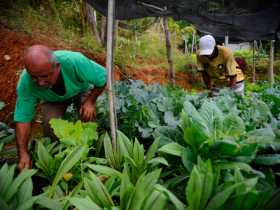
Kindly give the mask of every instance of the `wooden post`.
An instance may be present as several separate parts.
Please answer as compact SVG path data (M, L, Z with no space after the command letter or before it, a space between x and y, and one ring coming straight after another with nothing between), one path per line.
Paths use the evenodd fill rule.
M269 77L269 81L270 83L274 83L275 82L274 79L273 65L274 57L274 42L276 41L272 40L271 39L270 53L270 57L269 68L269 72L268 74L270 75L268 75Z
M253 83L255 83L255 40L253 40Z
M158 27L159 35L159 47L160 45L160 21L161 21L159 17L159 23Z
M176 48L176 21L174 22L175 32L175 50Z
M114 54L114 22L115 14L114 16L115 10L115 0L108 0L108 17L107 32L108 30L107 39L107 58L106 65L107 73L106 80L108 95L109 108L110 120L111 133L112 141L113 148L117 151L116 143L117 135L116 129L117 129L116 109L115 104L114 80L114 74L113 69L114 71L113 63L114 65L114 58L113 60Z
M193 36L192 45L191 54L193 54L194 43L195 31L195 27L193 31Z
M186 39L184 40L185 46L185 56L187 54L188 48L187 44Z
M225 36L225 47L228 47L229 40L229 36Z
M172 59L171 50L171 44L169 28L168 23L168 19L166 18L162 18L164 19L165 39L166 37L166 45L168 60L169 65L170 69L170 76L171 84L171 88L174 88L175 86L175 75L173 63Z

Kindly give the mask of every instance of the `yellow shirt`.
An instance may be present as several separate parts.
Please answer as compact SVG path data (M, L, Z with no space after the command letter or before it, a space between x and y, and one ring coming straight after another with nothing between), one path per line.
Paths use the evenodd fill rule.
M197 60L198 72L201 72L206 71L209 76L213 81L215 86L221 88L229 85L230 78L233 77L237 77L237 82L240 82L244 80L244 77L241 69L238 65L233 56L233 54L229 48L222 46L217 45L218 49L218 56L212 60L208 59L203 55L199 56L200 49L197 53Z

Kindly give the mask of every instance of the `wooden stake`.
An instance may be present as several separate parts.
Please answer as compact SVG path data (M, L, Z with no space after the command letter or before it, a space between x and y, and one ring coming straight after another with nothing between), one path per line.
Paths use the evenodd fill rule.
M257 41L255 41L255 49L257 50L258 56L259 61L260 59L260 53L257 43Z
M164 27L165 31L166 45L168 60L169 65L170 69L170 76L171 84L171 88L174 88L175 86L175 75L173 63L171 52L171 44L169 28L168 23L168 19L166 18L164 18Z
M274 42L276 41L272 40L271 39L270 54L269 71L269 76L268 74L269 78L269 82L272 83L276 82L274 80L273 64L274 58L273 60L274 56Z
M192 45L191 54L193 54L194 42L195 37L194 39L195 36L195 27L193 31L193 36Z
M255 83L255 39L253 42L253 83Z

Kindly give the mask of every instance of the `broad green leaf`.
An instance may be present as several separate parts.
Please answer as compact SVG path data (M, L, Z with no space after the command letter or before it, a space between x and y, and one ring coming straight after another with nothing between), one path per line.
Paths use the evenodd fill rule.
M2 143L6 143L13 140L16 136L14 135L16 134L10 134L10 135L5 137L0 140L0 145ZM1 139L1 135L0 137Z
M54 189L53 198L54 200L59 199L60 199L64 198L64 195L62 190L60 186L58 185L56 185Z
M184 210L186 209L180 200L173 194L168 190L162 186L157 184L156 186L155 184L155 189L157 189L159 191L164 193L164 194L169 200L171 202L176 206L177 210Z
M20 186L25 180L33 175L37 172L37 170L31 169L32 170L24 171L23 171L17 176L9 187L4 198L4 199L8 204L14 195L18 190Z
M80 210L102 210L99 206L92 201L82 198L70 198L69 201L76 207Z
M148 165L148 162L154 157L158 147L159 142L161 138L162 137L157 137L154 141L152 145L150 147L147 153L146 152L146 157L144 158L144 162L142 168L142 170L145 170L147 165Z
M25 202L20 206L15 210L29 210L31 207L32 209L32 207L37 200L42 197L45 196L45 192L44 194L40 194L39 196L32 197L32 198Z
M80 134L81 134L84 129L82 128L82 124L80 120L78 120L75 125L74 127L73 134L72 132L71 137L75 139L79 139Z
M190 117L192 117L192 110L196 108L192 105L193 104L188 101L185 101L183 104L184 110L186 114Z
M201 200L203 199L201 199L202 195L200 189L196 189L196 190L192 196L190 200L189 207L190 210L196 210L200 209Z
M280 192L280 188L276 189L278 190L273 191L270 195L269 199L265 205L264 208L264 210L278 209L279 208Z
M125 190L129 188L130 187L130 183L129 176L128 176L126 167L124 164L123 176L121 180L120 193L120 200L123 200L123 198Z
M82 156L85 150L86 144L85 144L77 147L73 150L71 152L63 161L60 166L56 175L53 182L50 193L49 192L49 197L50 199L52 195L55 188L55 187L60 179L78 162Z
M95 193L102 203L106 208L111 208L109 207L114 206L114 203L109 193L106 188L102 183L96 176L97 175L93 174L90 170L90 175L93 183L94 185L94 191Z
M163 164L168 166L168 162L162 157L158 157L151 159L148 163L148 164L152 164L154 166L159 164Z
M235 188L242 184L243 183L237 183L227 188L215 195L211 201L209 203L206 208L206 210L215 210L220 208L227 200L233 192Z
M136 137L135 139L133 151L133 158L137 165L138 170L140 170L143 163L144 157L144 148L143 150L139 143Z
M232 156L237 155L240 150L240 146L234 141L226 139L222 139L224 140L219 140L215 141L211 147L210 148L211 153L212 153L217 156L221 156L226 155Z
M258 144L254 143L255 144L242 144L241 142L240 147L240 149L236 157L231 157L233 156L227 157L229 156L223 157L226 159L231 162L240 162L247 163L254 159L258 151Z
M211 135L214 140L216 140L220 139L221 134L219 133L221 132L223 128L223 124L222 122L223 118L219 116L214 116L214 117L210 125L210 129Z
M202 192L202 188L200 174L199 174L196 166L195 165L191 173L189 182L188 183L186 189L186 198L189 204L190 202L191 204L191 200L193 195L196 191L196 190L200 190L198 191Z
M108 134L106 132L104 139L104 144L105 156L109 163L112 168L116 169L117 167L117 165L113 151L113 147L112 146L111 141Z
M183 184L187 183L188 179L189 181L190 175L191 174L182 174L184 175L177 176L166 181L166 182L164 183L169 185L168 188L168 189L173 190L177 188L179 186Z
M131 158L133 158L133 148L132 144L128 138L120 131L117 130L118 136L118 140L120 143L122 151L124 154Z
M81 141L86 142L87 142L87 144L91 145L93 142L93 140L97 140L98 138L98 133L92 129L91 128L87 128L85 129L81 132L80 137Z
M0 209L3 210L10 210L10 208L4 200L0 197Z
M145 180L144 189L145 195L149 195L153 190L154 185L156 184L159 178L162 168L161 168L145 176Z
M76 146L77 145L76 142L76 138L72 137L68 137L66 138L60 138L60 140L59 141L63 144L67 146Z
M219 184L220 174L220 167L217 167L214 173L213 178L213 184L211 198L215 195L217 188Z
M102 134L99 138L97 142L96 153L95 152L95 157L99 157L99 154L101 150L103 144L104 138L107 133L103 134ZM106 151L105 154L106 156Z
M255 209L263 209L264 206L268 200L270 196L271 192L271 190L270 190L266 192L265 192L261 198L259 200L256 206L255 205Z
M128 209L128 200L132 194L134 190L134 186L131 186L126 189L125 190L122 197L121 202L120 200L121 209Z
M144 196L144 180L145 174L143 173L139 178L137 182L133 192L130 197L128 201L128 205L127 210L140 210L142 205L142 203L145 197Z
M236 166L234 174L234 177L235 183L242 183L241 185L235 188L235 194L238 195L242 194L242 193L246 192L246 188L245 181L243 176L237 167L238 166Z
M39 140L38 145L38 155L39 161L46 167L47 171L50 166L50 159L49 155L46 150L45 148Z
M253 163L259 164L262 165L274 165L280 163L280 155L278 154L271 154L267 155L259 155L255 156L255 157L252 162Z
M122 179L123 175L118 171L109 167L99 165L89 164L84 164L93 170L106 175L111 176L118 177L116 178Z
M180 121L179 117L175 117L173 113L174 112L168 111L167 110L164 114L164 120L167 125L175 128L178 126L180 126Z
M213 179L212 168L210 159L208 159L204 165L198 170L201 182L201 199L199 203L199 207L200 209L204 209L206 204L207 204L208 200L210 197L212 190L213 183Z
M148 115L146 116L148 121L148 125L152 128L155 128L160 126L160 121L158 116L158 112L155 104L150 104L148 105L150 106L146 107L148 112Z
M20 187L17 193L16 192L17 202L17 206L19 206L26 202L32 198L33 185L32 180L31 178L27 178Z
M188 147L184 149L182 153L182 161L184 165L189 172L191 172L194 166L197 165L197 154L194 153L191 147Z
M55 134L58 138L69 137L69 133L71 133L74 129L75 128L72 122L68 122L67 120L57 119L54 118L49 121L51 122L49 122L54 131Z
M197 139L195 135L195 130L189 127L185 129L184 134L184 138L185 142L189 144L192 148L193 151L196 152L197 152L196 139Z
M4 198L4 195L5 197L7 191L10 187L12 183L14 175L15 168L16 164L15 164L8 169L8 164L6 163L1 169L0 192L0 197Z
M144 210L154 210L163 209L163 208L167 202L168 201L167 197L162 193L164 192L160 192L156 190L149 196L149 197L143 209Z
M222 124L223 116L221 111L213 104L205 101L201 107L199 111L199 114L206 124L209 129L211 129L213 125L213 123L216 127L217 122L220 126ZM221 127L218 128L221 129Z
M182 111L182 115L180 119L182 130L185 131L186 129L187 128L191 126L191 122L190 118L186 113L183 108Z
M253 206L258 202L259 198L258 193L256 192L250 191L252 192L245 192L236 196L232 203L232 208L235 209L245 210L248 209L254 209Z
M170 106L171 108L173 104L173 99L169 97L163 97L162 100L159 100L156 102L158 110L162 112L167 112L165 111L170 110Z
M187 143L184 141L182 132L178 131L178 130L173 128L169 126L163 126L155 129L153 135L155 139L159 137L161 137L159 142L159 146L163 146L167 144L173 143L177 143L184 148L187 147Z
M226 170L228 169L233 170L235 169L235 165L237 165L237 167L246 171L247 171L248 173L251 168L251 166L247 165L249 164L234 162L219 162L214 164L213 163L213 168L217 168L219 166L221 170Z
M182 156L183 148L177 143L171 143L169 144L168 144L164 146L161 147L158 151L167 153L172 155L181 156Z
M57 210L61 210L63 207L61 203L53 199L51 199L46 197L42 197L40 198L35 202L38 204L48 208L48 209Z
M273 170L269 167L268 167L265 174L265 178L266 182L270 184L275 191L277 189L277 185L276 184Z
M19 152L18 151L18 149L16 148L11 148L13 149L8 149L1 152L0 153L0 157L11 154Z
M79 183L71 193L69 196L69 198L74 198L79 192L83 186L84 182L83 184L83 181L79 182ZM68 210L69 205L70 207L70 203L69 199L68 199L63 208L63 210Z
M245 125L242 119L235 114L231 114L223 120L223 128L222 130L225 135L228 136L232 135L238 132L241 133L243 133L245 130Z
M194 108L192 111L192 120L193 124L197 130L203 137L205 139L207 139L211 137L210 128L209 128L207 122L207 124L204 120L200 115Z

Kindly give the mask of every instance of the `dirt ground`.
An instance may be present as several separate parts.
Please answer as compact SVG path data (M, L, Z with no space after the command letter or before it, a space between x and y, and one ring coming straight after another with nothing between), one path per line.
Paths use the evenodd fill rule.
M19 78L18 71L23 70L24 69L23 58L24 51L29 47L36 44L40 44L48 46L55 50L69 50L81 53L90 59L105 67L106 67L106 53L90 54L83 49L70 49L67 44L53 46L53 40L58 38L53 35L41 32L44 38L43 39L38 36L29 36L28 34L20 32L19 33L15 33L9 29L0 24L0 102L5 102L5 107L0 112L0 122L2 122L8 118L13 118L11 113L14 112L17 98L17 94L16 89ZM170 85L170 78L169 71L157 67L157 63L154 61L145 60L145 63L151 66L141 67L130 67L129 71L134 78L143 80L148 85L157 82ZM176 72L175 81L176 79L176 85L186 89L191 89L192 87L187 81L188 76L186 72ZM39 119L36 115L32 123L32 129L31 133L36 133L40 132L40 123L35 121ZM114 71L114 80L119 81L124 79L115 68ZM136 64L144 62L142 58L136 58ZM40 113L38 106L36 106L36 113ZM160 63L167 62L167 60L159 61Z

